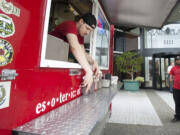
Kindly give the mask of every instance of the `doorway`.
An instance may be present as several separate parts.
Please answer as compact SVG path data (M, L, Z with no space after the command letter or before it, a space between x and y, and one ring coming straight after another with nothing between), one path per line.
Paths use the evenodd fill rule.
M159 54L154 54L153 57L153 65L152 63L153 69L153 88L159 90L169 90L169 75L167 71L168 67L170 64L171 63L175 63L175 57L179 55L178 54L166 53L157 53Z

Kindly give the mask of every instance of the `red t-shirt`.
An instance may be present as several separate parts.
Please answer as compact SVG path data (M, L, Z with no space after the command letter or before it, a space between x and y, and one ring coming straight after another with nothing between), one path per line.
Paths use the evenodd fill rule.
M63 22L56 27L51 33L50 31L50 34L63 40L66 42L68 42L66 36L69 32L70 33L77 35L78 40L80 44L84 44L84 37L80 36L78 33L78 31L76 27L76 22L74 21L66 21L64 22Z
M180 66L177 66L177 65L173 67L170 72L171 73L169 74L174 76L174 83L173 88L178 89L180 90Z

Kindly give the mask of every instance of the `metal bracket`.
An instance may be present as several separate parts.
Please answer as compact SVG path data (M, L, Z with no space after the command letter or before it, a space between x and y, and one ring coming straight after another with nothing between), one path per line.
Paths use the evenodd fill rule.
M17 76L19 75L15 72L17 71L13 69L14 70L10 69L3 69L1 72L1 76L0 74L1 80L14 80L16 77Z

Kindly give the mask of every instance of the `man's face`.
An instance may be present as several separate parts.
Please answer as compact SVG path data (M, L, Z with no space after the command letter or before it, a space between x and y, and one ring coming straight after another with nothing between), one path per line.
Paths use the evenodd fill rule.
M78 30L80 35L84 37L85 36L89 34L93 29L87 24L82 20L81 24Z
M180 66L180 60L176 60L176 64Z

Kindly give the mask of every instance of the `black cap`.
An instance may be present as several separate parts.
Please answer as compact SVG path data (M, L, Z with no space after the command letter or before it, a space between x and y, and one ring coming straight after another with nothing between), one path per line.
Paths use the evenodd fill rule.
M81 17L85 23L89 25L91 28L95 29L97 23L96 19L94 15L90 13L87 13L85 14Z
M180 56L178 56L174 59L179 60L180 60Z

